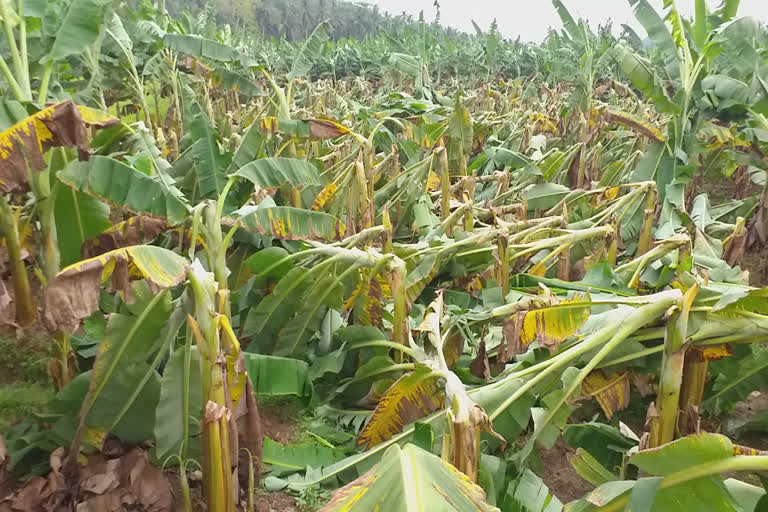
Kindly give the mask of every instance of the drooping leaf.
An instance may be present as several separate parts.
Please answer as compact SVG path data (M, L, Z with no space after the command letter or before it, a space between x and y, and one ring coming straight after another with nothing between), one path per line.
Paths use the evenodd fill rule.
M105 433L125 407L127 402L137 390L137 386L148 376L146 381L135 398L110 433L127 443L142 443L153 439L153 429L155 425L152 409L159 403L160 387L160 377L146 363L136 363L122 366L109 381L107 392L97 399L86 418L85 427L88 431L95 433ZM77 423L75 416L80 409L88 391L93 375L93 371L88 371L79 375L56 395L51 404L51 410L64 415L53 428L60 434L74 434L74 429Z
M633 455L630 462L648 474L664 476L683 470L692 466L710 463L732 457L734 453L734 446L728 438L719 434L703 433L689 436L661 446L657 448L644 450Z
M241 217L241 221L244 228L257 233L287 240L306 240L337 241L343 237L346 227L340 219L326 213L282 206L261 208Z
M399 378L387 391L379 402L370 419L357 439L357 445L363 445L369 449L389 439L394 435L400 433L403 426L426 416L443 407L444 394L439 383L440 375L433 372L427 367L419 366L415 371Z
M304 120L294 119L279 119L275 117L265 117L259 121L258 126L262 132L274 134L281 134L299 138L310 138L317 139L336 138L351 132L348 128L334 121L327 119L308 119Z
M240 168L234 175L242 177L254 184L264 188L273 188L288 184L295 186L303 185L315 185L320 184L317 168L308 161L281 157L272 157L253 161Z
M527 202L527 206L528 210L545 210L553 207L572 191L568 187L554 183L543 183L534 185L525 191L525 198Z
M461 102L461 96L457 94L454 108L454 112L449 121L448 132L449 139L447 147L449 160L450 165L452 169L461 169L459 161L468 153L471 151L473 139L473 126L469 111Z
M563 432L563 438L568 445L578 449L584 449L601 465L611 472L616 472L620 466L624 456L627 452L638 444L636 440L631 439L625 436L620 429L607 424L594 422L568 424Z
M294 59L292 67L288 75L289 80L305 76L309 73L313 66L319 59L326 42L329 40L329 33L330 25L324 21L320 23L306 39Z
M286 396L291 395L303 398L311 395L312 391L311 383L308 379L308 366L306 362L295 359L277 357L244 352L243 355L248 375L256 396Z
M265 437L264 441L262 462L271 466L271 474L280 475L304 470L308 467L316 468L332 464L343 458L343 451L326 446L314 444L283 445Z
M179 197L179 192L135 169L117 160L101 156L94 156L87 162L73 162L56 175L64 183L81 192L98 197L110 204L137 214L146 214L167 219L173 224L181 223L187 216L187 206Z
M238 50L223 43L195 35L168 33L163 36L163 42L165 46L176 51L197 57L223 62L240 62L243 67L249 67L257 65L255 61Z
M127 286L129 276L137 276L147 280L158 288L168 288L178 285L185 279L189 264L187 260L169 250L153 246L140 245L120 249L70 265L58 273L46 290L44 313L45 324L52 330L74 331L81 320L97 309L100 285L114 274L116 283L127 293L131 293Z
M647 62L643 61L639 56L630 49L620 43L616 43L611 50L611 54L623 71L640 91L653 101L659 111L669 113L677 113L680 108L670 100L662 86L657 81L657 79Z
M544 482L534 473L529 469L526 468L520 478L510 483L502 497L501 506L503 511L524 512L561 512L563 504L556 497L552 495Z
M88 259L121 248L151 242L160 234L171 228L166 220L142 215L137 215L125 221L98 232L91 238L86 240L82 247L82 257ZM57 205L61 199L57 197Z
M762 346L753 346L746 350L743 355L730 357L711 364L711 370L715 379L711 391L706 395L702 405L703 409L716 413L731 410L739 401L744 400L754 391L763 389L768 382L768 350Z
M500 510L486 503L486 496L482 489L445 461L413 445L407 445L402 449L397 445L393 445L384 454L380 462L370 471L346 486L335 491L330 502L320 512L337 512L344 511L353 512L372 511L386 503L387 509L414 512L445 510L476 511L490 512Z
M613 111L607 111L606 118L608 122L621 125L626 126L636 131L657 142L665 142L666 138L658 128L649 122L627 112Z
M610 481L614 480L615 476L598 461L586 450L582 448L578 448L573 456L569 457L569 462L578 475L594 486L598 486Z
M103 128L117 123L118 119L102 114L95 110L79 107L69 100L45 108L8 128L0 134L0 192L7 193L22 187L27 181L27 167L36 171L40 171L48 167L43 154L52 147L76 147L82 160L88 160L88 126Z
M628 373L615 374L607 377L602 371L598 370L589 374L582 383L582 392L596 399L606 416L610 420L615 412L623 410L629 405L630 393Z

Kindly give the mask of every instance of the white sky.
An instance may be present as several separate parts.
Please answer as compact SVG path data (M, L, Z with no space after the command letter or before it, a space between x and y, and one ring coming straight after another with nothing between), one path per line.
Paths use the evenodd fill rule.
M550 0L439 0L441 8L441 23L473 34L472 19L484 30L488 28L495 17L500 30L505 37L514 39L520 36L525 41L541 41L545 35L548 27L561 28L561 22ZM627 0L562 0L574 18L585 18L594 27L611 19L618 28L620 23L626 23L636 28L642 38L644 33L634 19L632 10ZM419 11L424 10L426 20L432 21L435 15L434 0L361 0L370 4L377 4L380 8L393 14L399 14L404 11L418 18ZM764 22L768 22L768 0L741 0L739 16L754 16ZM685 15L690 16L694 8L694 0L676 0L677 8ZM711 10L721 5L721 0L706 0ZM662 0L649 0L651 4L661 13Z

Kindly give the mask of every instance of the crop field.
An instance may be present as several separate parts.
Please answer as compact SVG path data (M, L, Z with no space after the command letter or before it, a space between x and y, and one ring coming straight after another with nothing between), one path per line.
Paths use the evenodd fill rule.
M0 238L0 512L238 511L259 512L562 512L759 512L768 510L768 20L739 15L739 0L691 0L693 17L680 13L674 1L627 0L639 27L595 26L570 14L567 0L546 2L563 23L537 44L502 37L503 18L469 35L441 25L439 2L435 19L383 13L366 5L320 0L115 1L111 0L0 0Z

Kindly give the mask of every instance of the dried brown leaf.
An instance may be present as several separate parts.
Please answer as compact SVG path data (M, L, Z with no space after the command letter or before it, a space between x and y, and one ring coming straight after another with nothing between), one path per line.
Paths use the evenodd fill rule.
M332 121L315 119L309 119L310 129L311 138L335 138L350 132L349 129L344 126Z
M41 171L47 167L44 155L51 147L77 147L81 160L88 160L88 126L105 127L120 122L117 118L79 107L69 100L48 107L12 126L0 134L0 192L7 193L24 187L28 179L27 169Z
M113 226L95 237L85 241L82 247L82 255L84 259L92 258L110 251L134 245L145 243L155 239L159 234L168 230L169 226L167 220L154 218L149 216L139 215Z
M601 370L591 372L582 383L582 392L595 398L608 419L612 417L615 412L625 409L629 404L630 394L628 373L618 374L607 377Z
M204 420L206 424L214 423L217 422L226 416L229 421L230 412L225 406L209 400L206 404L204 411Z
M517 354L523 352L523 345L521 339L521 333L526 313L520 312L507 319L503 327L503 334L504 340L500 345L497 357L497 362L503 364L511 360Z
M168 288L180 284L186 277L188 261L168 250L152 246L140 245L120 249L70 265L57 274L46 290L44 310L44 320L46 327L53 331L60 330L72 332L78 327L80 320L88 316L97 309L100 285L113 274L113 286L124 291L130 290L129 278L143 277L155 288ZM130 296L125 296L126 302L130 302Z
M485 341L481 341L476 358L470 363L470 371L475 376L482 379L487 380L491 378L490 368Z

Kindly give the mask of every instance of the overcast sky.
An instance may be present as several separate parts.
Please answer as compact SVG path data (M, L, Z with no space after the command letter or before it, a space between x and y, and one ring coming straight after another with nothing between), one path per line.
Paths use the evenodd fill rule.
M549 26L560 28L561 22L550 0L439 0L441 8L441 22L467 32L475 32L470 21L474 19L482 29L488 28L495 17L498 21L499 29L505 37L514 39L519 36L526 41L539 41L543 39ZM639 30L627 0L563 0L575 19L581 17L587 19L594 27L611 19L617 27L620 23L627 23ZM381 9L397 15L404 11L418 17L419 11L423 10L428 21L432 21L435 15L434 0L362 0L368 3L379 5ZM741 0L740 15L756 17L768 23L768 0ZM679 0L675 3L683 14L689 15L693 12L694 0ZM717 8L721 4L721 0L706 0L711 9ZM661 10L662 0L649 0L657 10Z

